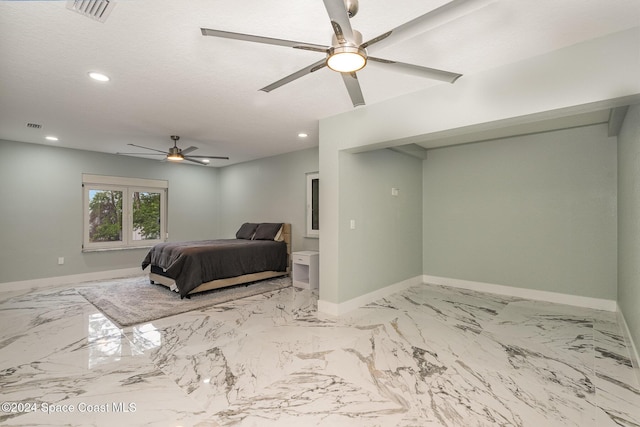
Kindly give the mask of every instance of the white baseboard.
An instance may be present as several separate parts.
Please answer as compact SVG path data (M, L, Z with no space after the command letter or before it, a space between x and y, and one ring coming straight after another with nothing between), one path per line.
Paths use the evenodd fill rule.
M0 283L0 292L7 291L15 291L29 289L36 289L56 287L75 284L92 281L103 280L142 275L143 271L139 267L104 271L63 276L45 278L11 282Z
M338 304L323 300L318 300L318 311L322 313L334 316L339 316L375 301L404 290L410 287L423 284L423 276L417 276L385 287L366 294Z
M538 290L522 288L456 279L425 275L424 274L423 279L425 283L461 288L465 289L523 298L581 307L616 312L617 310L617 302L613 300L602 299Z
M630 357L638 383L640 384L640 358L637 347L636 347L627 324L623 314L618 305L617 315L619 324L622 326L623 331L622 331L626 346L630 349Z

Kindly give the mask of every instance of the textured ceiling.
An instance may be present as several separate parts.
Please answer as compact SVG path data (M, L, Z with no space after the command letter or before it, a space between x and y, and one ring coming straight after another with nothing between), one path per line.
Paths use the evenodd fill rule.
M201 27L328 45L333 34L322 0L247 0L240 2L213 0L121 0L103 24L69 10L65 1L0 1L0 138L112 153L134 150L126 144L131 143L164 150L171 145L170 135L181 135L181 147L198 146L197 155L227 155L231 160L214 160L212 166L222 166L318 145L318 119L354 109L340 75L325 68L266 94L259 89L322 58L323 54L288 48L201 36ZM479 0L471 13L463 6L455 19L435 23L409 39L380 49L371 46L371 55L469 75L640 25L640 0ZM360 0L360 12L350 22L368 40L448 2L441 0ZM371 63L357 74L368 105L443 83L395 72ZM88 71L100 71L112 77L109 83L98 83L87 78ZM56 135L60 140L52 144L44 140L45 135ZM26 127L29 122L42 124L41 130ZM305 132L310 136L302 141L297 133Z

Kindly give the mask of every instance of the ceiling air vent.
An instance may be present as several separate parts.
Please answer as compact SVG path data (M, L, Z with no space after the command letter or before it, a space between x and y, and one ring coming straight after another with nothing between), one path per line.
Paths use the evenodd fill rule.
M42 126L41 124L33 123L26 123L26 126L27 128L38 129L42 128Z
M111 0L67 0L66 7L69 9L100 22L105 22L112 10L115 6L115 2Z

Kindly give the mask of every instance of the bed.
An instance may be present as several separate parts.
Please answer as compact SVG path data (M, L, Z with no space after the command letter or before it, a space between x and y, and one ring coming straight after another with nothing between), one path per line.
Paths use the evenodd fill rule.
M222 239L182 242L160 243L151 248L142 263L143 270L150 266L149 278L151 283L164 285L178 292L182 298L188 297L194 293L288 275L290 271L291 239L291 225L286 223L243 223L236 235L236 239Z

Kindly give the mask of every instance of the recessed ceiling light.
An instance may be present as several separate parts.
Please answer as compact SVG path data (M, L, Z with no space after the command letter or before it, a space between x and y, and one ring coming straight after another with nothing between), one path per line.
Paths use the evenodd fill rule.
M47 136L44 138L50 141L57 141L59 140L58 137L52 136Z
M97 81L103 82L107 82L111 80L110 79L107 75L97 72L89 72L88 75L93 79Z
M208 163L211 161L208 159L202 159L202 162L204 163Z
M299 133L298 136L300 138L307 138L308 136L308 134L304 133Z

